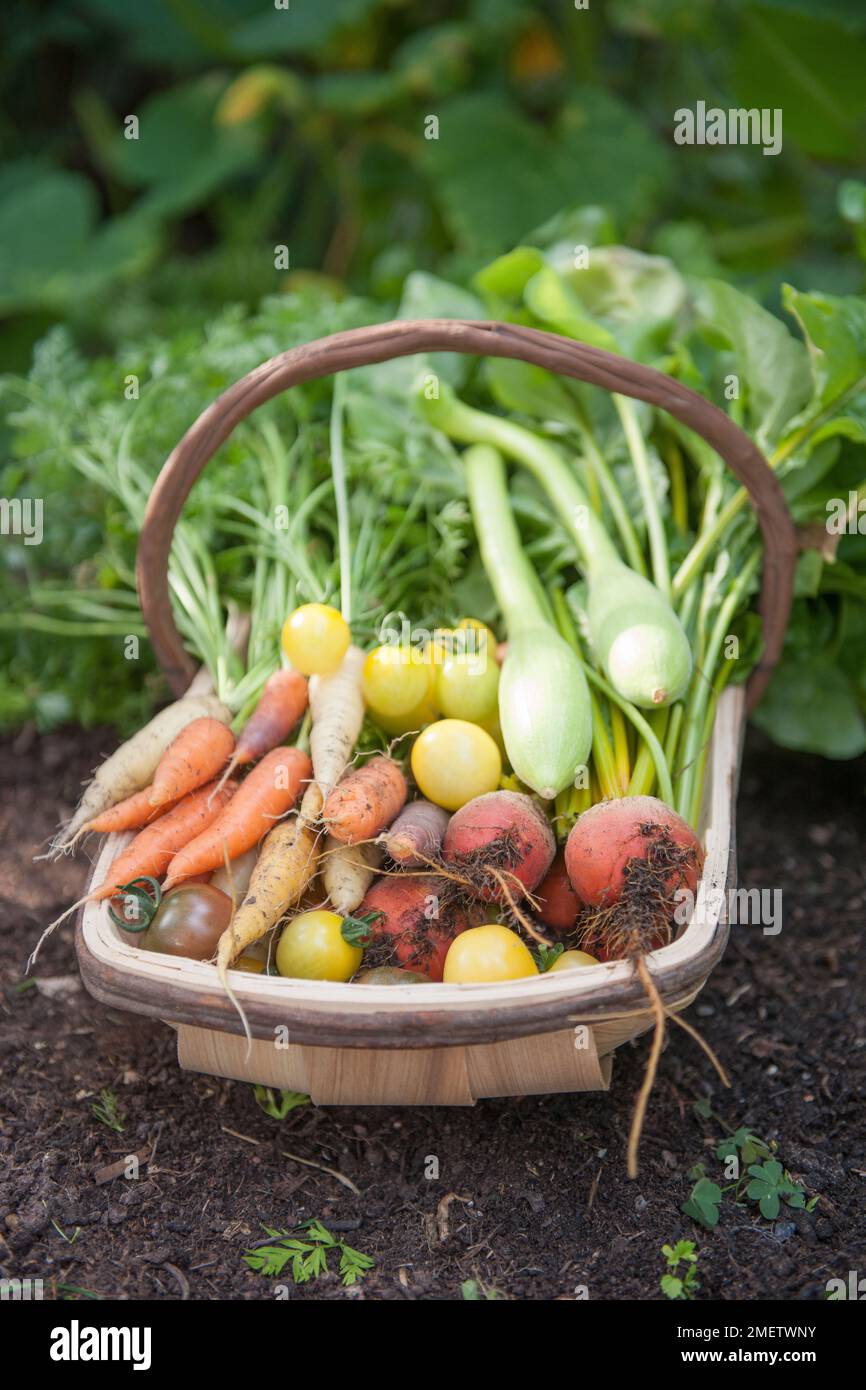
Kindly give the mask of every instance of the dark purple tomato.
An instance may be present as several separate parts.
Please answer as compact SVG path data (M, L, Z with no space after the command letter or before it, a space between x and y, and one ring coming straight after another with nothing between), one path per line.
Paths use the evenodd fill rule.
M215 953L219 939L231 920L232 904L229 896L211 885L199 884L183 885L172 890L164 897L149 927L142 937L140 946L144 949L202 961L210 959Z

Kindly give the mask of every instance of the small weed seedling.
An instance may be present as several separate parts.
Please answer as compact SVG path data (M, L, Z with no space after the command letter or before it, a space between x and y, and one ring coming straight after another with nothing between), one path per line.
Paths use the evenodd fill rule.
M124 1133L124 1115L120 1109L118 1100L113 1091L103 1088L100 1092L98 1101L93 1102L91 1109L94 1116L109 1128L119 1134Z
M783 1199L791 1208L805 1209L807 1205L804 1189L794 1182L783 1168L782 1164L775 1160L769 1160L759 1164L749 1165L748 1172L752 1179L746 1187L746 1197L757 1202L761 1213L768 1221L777 1220Z
M80 1286L61 1282L54 1285L56 1298L60 1301L82 1301L86 1300L103 1301L103 1295Z
M564 947L561 942L551 946L540 944L535 954L535 957L540 973L545 973L550 970L564 952Z
M721 1187L708 1176L703 1162L698 1164L688 1173L694 1184L688 1199L681 1206L682 1212L707 1229L713 1229L718 1223L721 1203L725 1194L730 1193L738 1206L745 1206L749 1201L757 1203L761 1215L768 1221L776 1221L783 1201L791 1208L812 1211L819 1200L818 1194L807 1200L805 1191L775 1157L776 1144L766 1142L746 1127L740 1127L721 1140L715 1148L715 1155L733 1180ZM720 1118L714 1115L707 1101L701 1100L695 1104L694 1111L701 1119Z
M718 1222L723 1191L718 1185L702 1174L697 1179L687 1200L680 1206L684 1214L691 1217L698 1224L710 1230L714 1229Z
M270 1117L281 1121L294 1109L310 1103L310 1096L304 1093L288 1090L275 1091L270 1087L254 1085L254 1098L261 1109Z
M475 1279L467 1279L461 1285L461 1296L464 1301L493 1301L502 1299L506 1297L496 1288L487 1286Z
M68 1235L53 1218L51 1224L59 1236L68 1244L74 1244L78 1237L81 1231L81 1226L76 1226L72 1235Z
M667 1270L660 1280L660 1290L670 1300L692 1300L700 1287L697 1277L697 1255L693 1242L680 1240L672 1247L665 1243L661 1252L665 1257Z
M328 1257L333 1252L339 1252L339 1272L344 1286L351 1286L364 1277L375 1262L372 1258L354 1249L334 1236L317 1220L312 1220L286 1231L262 1226L273 1242L245 1252L243 1258L251 1269L265 1276L278 1277L289 1264L293 1281L297 1284L309 1282L329 1272Z

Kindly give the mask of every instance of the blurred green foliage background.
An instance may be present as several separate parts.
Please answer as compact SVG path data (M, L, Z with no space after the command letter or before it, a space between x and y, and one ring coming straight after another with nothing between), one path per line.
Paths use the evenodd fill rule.
M465 287L477 269L548 221L590 232L594 244L620 242L668 256L685 272L730 280L776 311L782 282L839 295L863 292L866 251L866 7L858 0L591 0L587 10L563 0L293 0L283 9L268 0L6 0L0 19L0 367L11 384L2 394L3 496L27 491L42 421L50 417L55 445L69 404L69 448L80 442L81 416L91 412L94 449L121 369L165 376L173 406L148 442L153 462L214 395L262 355L338 325L392 313L411 271L427 270ZM42 455L40 486L69 499L68 538L36 554L3 543L0 726L35 717L42 729L67 717L135 724L160 686L102 658L110 641L95 624L74 643L58 643L47 620L18 622L27 584L115 586L136 540L97 487L91 493L56 448ZM673 143L675 111L702 101L709 106L782 107L785 147L773 158L750 146L684 147ZM275 294L286 300L286 313L258 306ZM289 269L274 265L277 246L288 247ZM140 138L127 139L134 116Z
M171 319L232 300L252 301L281 283L272 247L287 244L293 270L319 271L379 297L395 297L409 269L429 266L458 281L564 207L595 204L607 210L615 239L662 251L698 274L723 268L748 282L770 303L782 278L840 293L861 288L866 196L856 177L866 155L866 10L858 0L607 0L580 10L569 0L292 0L285 10L266 0L7 0L2 16L4 112L0 128L0 311L6 319L1 366L21 367L46 325L63 317L103 347L149 312ZM674 110L696 103L782 107L785 147L779 157L758 157L754 147L675 147ZM147 139L125 139L124 119L132 114ZM428 115L439 119L439 140L424 138Z

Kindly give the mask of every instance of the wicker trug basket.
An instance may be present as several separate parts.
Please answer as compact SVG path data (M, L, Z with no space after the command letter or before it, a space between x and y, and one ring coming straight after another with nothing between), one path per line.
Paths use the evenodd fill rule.
M363 987L233 973L233 985L250 1022L254 1043L248 1048L237 1012L219 985L213 965L140 951L111 924L104 903L85 905L76 924L76 944L81 973L90 993L115 1007L161 1018L177 1028L179 1064L191 1070L308 1092L316 1104L471 1104L480 1097L608 1089L615 1047L653 1026L644 988L628 963L621 961L503 984ZM241 379L204 411L167 460L153 489L138 548L138 581L142 610L159 660L176 694L184 692L196 670L177 633L169 602L167 565L174 526L196 477L238 423L260 404L297 383L424 350L516 358L663 408L710 443L749 491L764 536L761 606L765 651L746 688L730 687L719 702L710 751L700 831L707 851L702 884L709 909L696 913L673 943L647 957L652 976L668 1009L681 1010L693 1000L724 950L728 932L722 890L735 884L734 811L744 714L760 696L780 653L790 605L797 546L794 528L778 482L754 444L722 411L658 371L547 332L502 323L435 320L394 322L332 335L275 357ZM125 838L107 837L95 859L91 887L100 884Z

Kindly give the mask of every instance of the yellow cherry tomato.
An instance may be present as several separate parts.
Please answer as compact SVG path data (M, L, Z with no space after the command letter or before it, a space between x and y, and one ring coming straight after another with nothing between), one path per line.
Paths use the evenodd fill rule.
M448 717L479 723L496 713L499 678L499 668L491 648L476 652L458 652L446 657L436 671L435 698L438 708Z
M370 710L375 722L385 733L396 736L423 730L438 717L438 712L430 699L426 698L421 704L407 714L399 716L389 717Z
M285 977L318 980L347 981L360 966L363 956L363 949L344 940L342 931L344 919L338 914L327 910L313 910L301 914L288 924L284 930L276 949L276 963L279 974Z
M426 798L450 811L456 811L467 802L498 787L502 769L501 755L492 737L477 725L462 720L444 719L431 724L416 738L411 755L412 771L419 788Z
M498 922L468 929L457 936L448 950L444 965L443 983L479 983L505 981L538 975L538 968L528 948L516 933Z
M362 687L365 701L374 716L381 715L387 718L399 718L419 707L428 695L430 680L429 670L421 652L411 645L393 645L385 644L376 648L367 655L363 668Z
M495 660L497 641L495 635L489 627L479 620L469 617L459 619L455 632L460 649L464 650L470 653L482 654L486 651Z
M423 649L424 658L432 668L438 667L457 648L458 642L455 628L435 628L431 640L426 643Z
M599 964L598 959L586 952L578 950L567 950L562 953L546 973L550 973Z
M243 954L233 964L232 969L239 970L249 973L260 974L265 972L265 962L257 957L250 954Z
M296 608L284 622L281 638L283 651L294 668L305 675L330 674L339 668L349 646L351 638L349 627L339 611L331 606L319 603L309 603Z

